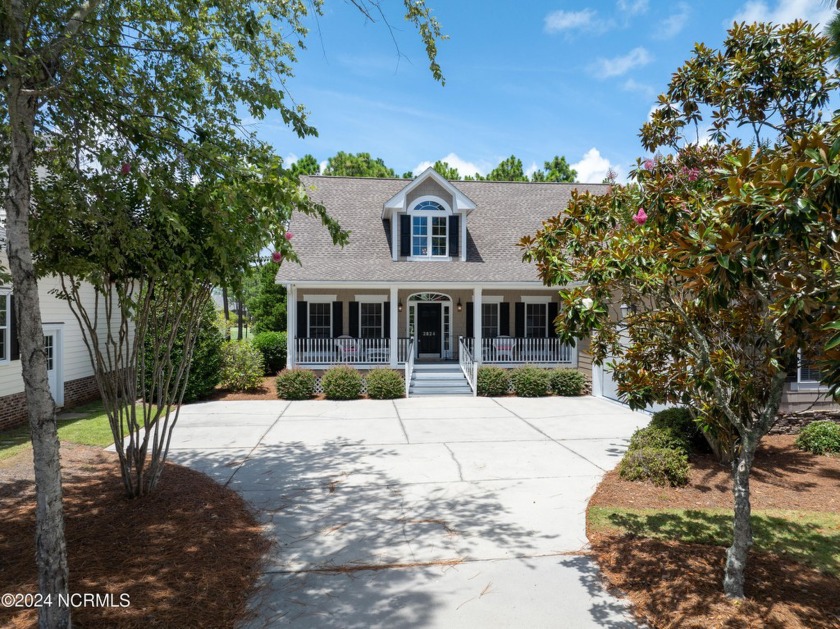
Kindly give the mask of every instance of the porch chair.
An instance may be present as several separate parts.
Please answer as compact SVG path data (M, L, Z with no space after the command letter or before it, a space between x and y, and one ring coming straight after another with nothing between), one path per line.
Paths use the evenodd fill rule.
M335 338L335 346L337 350L339 362L346 363L354 363L359 361L360 352L357 339L354 338L348 335L343 335Z
M514 351L516 346L516 342L514 338L509 336L500 336L493 338L492 342L495 360L501 360L514 361Z

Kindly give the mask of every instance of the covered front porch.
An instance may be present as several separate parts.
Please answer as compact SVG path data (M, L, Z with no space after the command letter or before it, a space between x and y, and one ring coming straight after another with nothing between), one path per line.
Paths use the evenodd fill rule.
M288 289L288 366L324 369L337 364L350 364L362 369L386 366L401 368L415 361L436 362L457 361L472 368L484 364L507 366L534 364L548 367L561 366L574 368L578 365L577 347L563 344L555 336L552 323L558 312L556 292L543 289L530 290L511 287L486 289L482 286L441 288L428 286L410 286L373 289L369 286L311 287L289 285Z

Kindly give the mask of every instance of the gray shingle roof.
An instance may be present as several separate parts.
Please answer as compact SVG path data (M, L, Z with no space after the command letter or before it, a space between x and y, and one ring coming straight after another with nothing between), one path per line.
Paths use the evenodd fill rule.
M467 220L468 234L467 260L446 262L392 261L390 250L390 226L381 217L383 204L411 182L406 180L312 176L300 178L313 200L322 204L343 228L350 231L350 241L343 249L333 245L326 230L316 218L296 213L289 228L294 234L293 243L302 265L283 262L276 277L281 282L334 281L341 282L364 281L404 281L508 283L539 281L534 266L521 261L521 252L516 244L523 235L536 233L543 221L565 209L574 188L598 192L606 189L606 185L543 183L464 181L452 183L477 204Z

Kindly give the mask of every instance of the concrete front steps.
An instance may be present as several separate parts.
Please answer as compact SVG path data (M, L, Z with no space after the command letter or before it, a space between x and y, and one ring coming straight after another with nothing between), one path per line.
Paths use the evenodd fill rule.
M415 363L409 389L409 397L430 395L472 396L472 390L458 363L444 363L440 364L428 363Z

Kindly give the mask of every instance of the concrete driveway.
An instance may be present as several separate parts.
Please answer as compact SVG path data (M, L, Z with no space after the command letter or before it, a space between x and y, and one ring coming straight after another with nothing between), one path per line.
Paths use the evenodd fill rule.
M646 424L649 417L597 398L462 398L428 397L389 401L213 402L184 406L173 437L170 460L201 470L239 492L258 512L275 543L266 562L261 591L251 602L257 617L246 627L442 627L446 628L547 627L636 627L623 602L605 592L595 563L585 555L585 505L605 471L615 467L634 429Z

